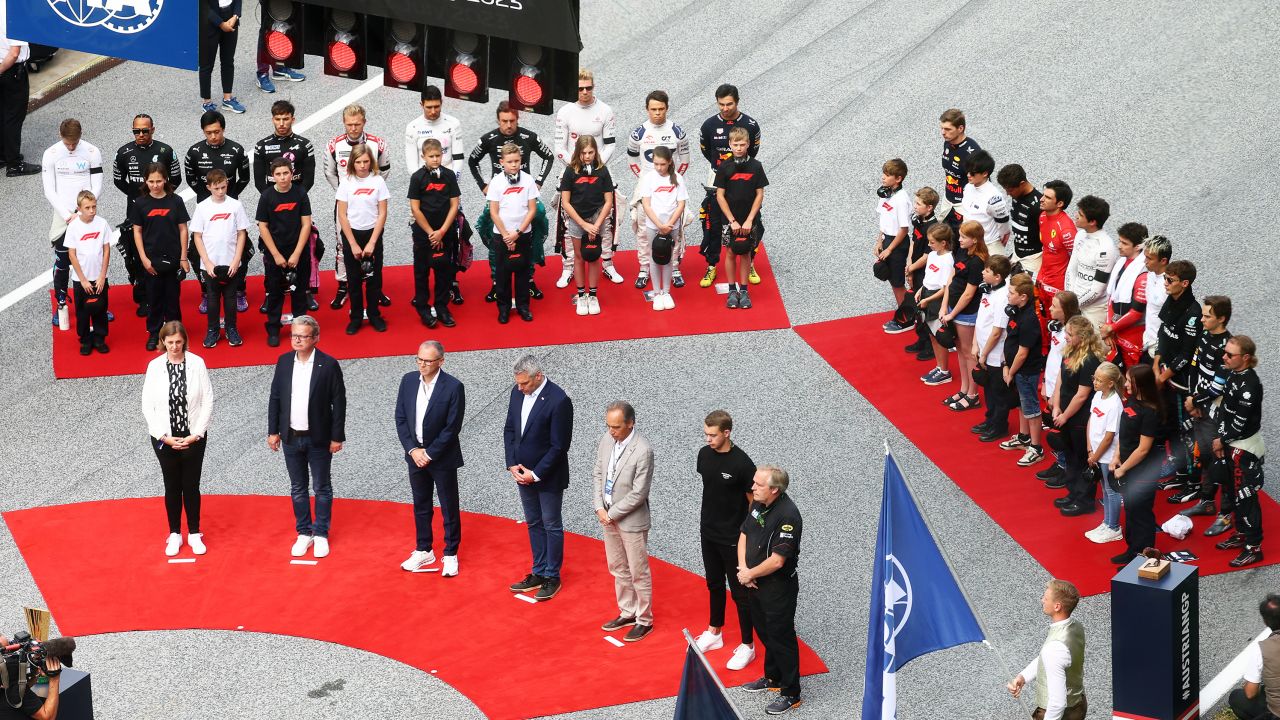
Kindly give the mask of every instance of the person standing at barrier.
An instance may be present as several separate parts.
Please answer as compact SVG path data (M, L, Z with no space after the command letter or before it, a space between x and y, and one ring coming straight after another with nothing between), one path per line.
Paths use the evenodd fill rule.
M69 265L64 236L68 222L77 215L77 196L83 189L92 192L96 197L100 195L103 175L101 152L94 145L82 140L82 125L75 118L66 118L59 125L60 141L51 146L44 152L41 165L44 194L53 211L48 237L54 251L53 274L55 297L59 307L53 310L52 325L58 326L58 309L67 304Z
M1083 686L1085 642L1083 625L1071 616L1079 601L1079 592L1071 582L1056 579L1050 581L1041 600L1043 613L1052 619L1046 640L1037 657L1017 676L1007 684L1007 688L1014 698L1019 698L1027 682L1036 682L1034 720L1084 720L1088 713L1088 705Z
M292 319L291 332L292 349L277 360L270 388L267 445L272 452L283 450L290 483L297 538L291 549L292 557L302 557L314 543L313 557L325 558L330 550L328 539L333 495L331 479L332 456L342 450L345 440L346 393L341 367L337 360L316 348L320 330L319 324L312 316L302 315ZM314 489L315 511L313 520L310 493Z
M243 0L201 0L199 38L198 42L199 82L203 108L206 112L217 110L219 106L212 101L212 75L215 58L220 60L220 75L222 91L221 109L240 114L247 112L245 108L232 93L234 78L234 57L240 26Z
M578 76L577 101L563 105L556 115L554 146L556 157L569 169L573 164L579 141L584 137L592 137L600 168L605 172L616 146L614 113L610 107L594 95L594 75L590 69L581 69ZM556 284L560 288L566 287L570 280L577 276L576 249L566 229L563 254L565 266ZM603 272L612 282L620 283L625 280L614 268L612 263L613 243L616 233L611 233L610 240L602 244L600 257L603 262ZM616 193L610 193L610 211L599 220L599 226L611 225ZM582 285L579 277L578 285L580 298ZM567 212L562 218L569 220Z
M141 113L134 117L132 125L133 140L119 148L113 164L113 181L116 188L125 195L128 206L145 192L145 172L148 165L154 162L167 166L169 184L176 188L182 185L182 173L181 164L170 145L155 139L155 125L151 116ZM139 317L146 317L149 313L145 288L145 273L133 243L132 226L127 219L128 214L126 208L126 220L119 226L120 236L118 247L124 262Z
M797 568L802 532L801 514L789 495L789 474L781 468L766 465L758 468L753 476L752 493L754 501L740 528L737 552L737 579L747 589L754 628L765 647L764 676L743 686L747 692L756 693L773 690L780 694L765 710L770 715L783 714L801 705L799 653L795 622L799 586Z
M188 532L187 541L194 554L203 555L206 551L201 530L201 507L200 484L207 435L212 413L213 391L204 360L187 350L189 336L180 321L169 321L158 330L166 351L147 365L142 396L142 408L152 446L163 474L169 532L164 553L170 557L177 555L181 546L181 519L185 508Z
M417 371L407 373L401 380L395 411L397 434L405 453L412 495L416 540L415 549L401 565L401 569L412 572L437 561L433 549L433 493L439 494L445 536L442 577L453 577L459 573L458 554L461 537L461 520L457 470L464 465L459 436L465 416L465 389L463 383L444 371L445 353L443 344L430 339L419 345L416 356Z
M26 64L30 56L29 43L0 36L0 160L6 167L6 177L16 177L36 174L42 170L39 166L26 163L21 152L21 135L29 104L30 86Z
M1259 611L1265 625L1271 632L1267 637L1259 641L1250 643L1241 656L1244 662L1243 687L1232 690L1228 697L1228 705L1238 720L1277 720L1280 716L1280 594L1270 593L1259 606Z
M146 349L151 352L158 347L160 326L171 321L181 321L180 293L182 279L192 271L188 256L188 226L189 218L184 201L173 192L173 188L168 182L168 168L158 163L152 163L147 168L145 178L146 192L129 206L130 222L133 227L134 241L147 276L147 299L150 311L146 323L148 334Z
M592 473L594 510L602 529L608 567L614 579L618 616L602 625L601 629L610 633L631 626L623 641L637 643L653 631L652 585L647 544L650 522L649 496L654 473L654 453L648 440L635 429L635 410L628 402L616 401L608 406L605 417L607 432L600 440Z
M1263 467L1265 447L1261 431L1263 387L1256 371L1256 345L1249 336L1237 335L1228 340L1223 355L1225 365L1230 372L1224 389L1222 402L1214 416L1218 424L1212 447L1217 482L1235 495L1234 516L1235 533L1215 546L1219 550L1241 548L1240 553L1229 564L1233 567L1243 567L1263 560L1261 545L1263 537L1262 518L1258 495L1264 482Z
M568 452L571 444L573 427L573 406L571 400L560 387L547 378L534 356L524 356L514 366L514 379L503 433L505 461L508 472L517 485L532 552L532 571L521 580L508 587L513 593L523 593L537 589L536 600L549 601L560 591L564 543L562 514L563 496L569 482Z
M726 604L725 581L735 605L741 640L726 665L729 670L741 670L754 660L756 656L750 606L745 588L737 579L736 539L751 503L755 462L732 440L733 420L727 411L715 410L704 419L705 444L699 451L695 467L703 483L700 517L700 543L710 603L709 626L695 641L704 653L723 647Z

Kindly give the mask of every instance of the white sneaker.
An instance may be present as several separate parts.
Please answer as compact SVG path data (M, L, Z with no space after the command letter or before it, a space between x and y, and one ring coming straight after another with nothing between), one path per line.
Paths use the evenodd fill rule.
M1101 542L1098 538L1108 529L1105 523L1100 523L1098 526L1084 533L1086 538L1094 542Z
M756 653L753 646L744 644L740 644L734 651L733 655L726 664L726 668L730 670L742 670L756 658Z
M1124 540L1123 532L1118 528L1113 529L1105 526L1097 538L1090 538L1095 542L1102 544Z
M666 309L663 295L659 292L655 291L651 301L652 309L655 311L661 311Z
M625 278L610 264L603 265L603 270L607 277L614 283L623 283Z
M459 569L457 556L451 556L445 555L443 559L442 577L453 577L458 575Z
M708 630L703 632L696 638L695 643L701 652L707 652L711 650L723 648L723 638L722 634L713 633Z
M434 564L436 561L433 551L419 551L415 550L400 566L403 570L412 572L426 565Z
M182 539L180 534L176 533L170 533L167 539L165 549L165 556L172 557L177 555L182 544Z
M669 291L664 294L665 301L664 299L666 310L675 310L675 303L673 297Z
M569 263L563 270L561 275L556 283L556 288L566 288L573 276L574 271L573 266Z
M586 295L579 295L576 300L576 314L579 316L586 316L589 312L589 303Z
M313 541L313 537L306 535L299 535L292 547L291 554L294 557L303 557Z
M326 557L329 553L329 545L326 537L315 536L314 541L314 548L313 553L314 557L318 559Z
M597 296L593 295L588 295L588 314L593 315L598 315L601 311L599 302Z
M195 555L203 555L208 551L202 540L202 533L189 534L187 539L188 545L192 550Z

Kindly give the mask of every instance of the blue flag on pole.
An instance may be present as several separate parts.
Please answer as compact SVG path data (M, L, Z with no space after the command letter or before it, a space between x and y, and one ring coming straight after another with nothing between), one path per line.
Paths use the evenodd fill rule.
M674 720L742 720L742 717L727 696L725 690L705 659L698 650L693 639L686 630L685 635L688 646L679 692L676 701Z
M921 515L893 457L886 454L881 512L877 540L870 610L862 720L896 720L896 696L895 673L912 659L931 652L965 643L984 641L984 635L966 599Z

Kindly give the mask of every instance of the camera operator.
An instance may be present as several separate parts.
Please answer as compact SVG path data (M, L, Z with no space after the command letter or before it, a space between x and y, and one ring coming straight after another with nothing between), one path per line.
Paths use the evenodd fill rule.
M32 718L36 720L55 720L58 710L62 664L57 657L50 655L44 660L43 667L37 674L47 676L49 680L47 698L40 697L29 686L24 692L20 705L15 708L6 701L0 702L0 720L16 720L22 718ZM0 646L8 646L10 641L0 634Z

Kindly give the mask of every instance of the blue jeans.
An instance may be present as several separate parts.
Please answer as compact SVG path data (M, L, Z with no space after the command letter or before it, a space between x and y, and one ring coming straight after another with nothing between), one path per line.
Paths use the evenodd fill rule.
M1104 513L1103 524L1112 529L1119 529L1119 517L1122 504L1122 494L1112 489L1108 481L1111 475L1111 471L1106 463L1099 463L1102 478L1103 496L1102 502Z
M563 560L564 534L562 520L562 510L563 490L539 490L533 485L518 485L519 493L528 530L533 559L532 574L550 578L559 578Z
M1029 419L1040 418L1041 412L1038 390L1039 374L1032 374L1019 372L1014 374L1014 382L1019 398L1022 417Z
M332 456L327 445L313 445L310 437L286 437L282 442L284 457L290 480L292 501L296 524L296 530L299 535L309 535L327 538L330 525L332 500L331 472ZM315 500L315 518L313 524L309 492L314 488Z

